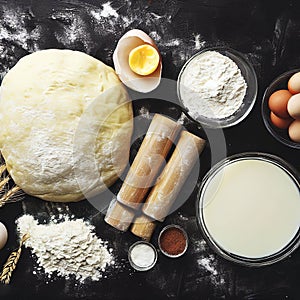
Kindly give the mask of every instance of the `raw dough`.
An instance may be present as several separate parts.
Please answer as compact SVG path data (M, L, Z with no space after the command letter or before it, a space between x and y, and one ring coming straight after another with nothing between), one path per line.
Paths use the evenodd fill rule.
M81 200L88 196L94 195L114 183L123 171L128 162L130 143L133 127L133 119L132 106L125 89L121 84L113 69L84 53L68 50L60 50L52 49L37 52L24 57L8 73L3 80L1 88L0 113L0 148L10 173L16 184L29 194L50 201L60 201L64 202Z

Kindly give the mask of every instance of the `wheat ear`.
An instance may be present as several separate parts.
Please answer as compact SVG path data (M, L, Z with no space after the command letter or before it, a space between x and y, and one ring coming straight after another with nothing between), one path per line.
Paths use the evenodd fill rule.
M20 187L16 186L15 186L9 190L1 197L0 198L0 207L4 206L6 203L11 202L16 202L22 199L23 197L23 192L22 192Z
M5 284L9 284L11 279L12 274L16 267L20 257L22 251L22 247L26 240L30 237L29 234L25 234L22 238L20 242L19 248L15 251L11 253L8 259L3 268L2 272L0 276L0 282Z
M23 191L17 186L15 186L11 187L9 183L11 179L11 178L7 171L7 167L0 153L0 208L6 204L6 203L15 202L22 200L24 195Z
M7 169L6 165L5 164L1 164L3 165L0 165L0 179L1 177L0 184L0 190L1 192L6 185L10 179L10 177L9 176L5 176L4 174Z

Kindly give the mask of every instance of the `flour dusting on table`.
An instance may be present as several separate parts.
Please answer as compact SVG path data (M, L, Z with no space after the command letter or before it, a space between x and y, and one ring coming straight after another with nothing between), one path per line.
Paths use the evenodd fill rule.
M27 23L32 21L33 16L28 14L23 10L19 8L12 8L8 6L3 8L3 12L0 16L0 81L1 81L10 68L19 60L19 53L27 54L39 50L39 41L42 35L42 29L40 25L33 24L29 29L26 25Z
M177 68L181 67L187 59L205 46L205 42L200 34L196 32L189 36L175 27L172 22L178 17L177 13L180 8L180 4L174 1L170 1L164 10L152 11L154 3L146 5L123 0L118 2L117 7L114 1L108 1L97 6L81 1L77 1L70 7L67 2L61 0L61 5L55 6L41 19L37 19L33 11L26 9L20 5L6 5L0 15L0 82L8 71L23 56L38 50L44 49L45 45L49 45L48 41L54 41L53 47L58 47L82 51L97 57L106 63L112 65L112 54L119 38L126 32L134 28L142 29L151 36L157 44L163 57L172 56L173 65ZM177 33L182 32L180 37Z
M58 30L55 31L54 34L58 42L65 46L67 48L72 49L80 45L88 54L91 51L93 43L89 32L89 28L88 24L84 21L80 15L75 12L66 9L65 11L59 11L55 12L51 15L51 19L58 25Z
M218 273L214 265L213 260L214 262L214 258L211 254L209 257L205 257L197 260L198 264L198 265L203 267L204 268L213 275L218 275Z

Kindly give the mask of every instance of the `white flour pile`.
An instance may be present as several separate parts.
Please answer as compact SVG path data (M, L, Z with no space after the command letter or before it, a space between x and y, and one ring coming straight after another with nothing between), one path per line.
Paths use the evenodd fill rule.
M225 118L235 113L241 106L247 90L247 85L243 76L236 63L228 57L221 54L215 51L207 51L191 60L183 72L181 82L181 94L183 103L189 111L189 114L196 119L202 116L209 118L220 119Z
M32 249L32 252L36 255L39 266L42 267L47 275L57 272L58 276L68 278L72 275L75 275L76 280L84 281L85 279L90 278L94 281L99 280L102 276L102 272L110 265L115 264L110 250L107 248L107 244L97 237L93 231L94 227L86 223L83 219L69 220L68 217L65 221L58 223L52 219L48 225L40 224L30 215L24 215L17 220L17 225L21 237L26 233L30 233L30 238L26 241L25 246Z

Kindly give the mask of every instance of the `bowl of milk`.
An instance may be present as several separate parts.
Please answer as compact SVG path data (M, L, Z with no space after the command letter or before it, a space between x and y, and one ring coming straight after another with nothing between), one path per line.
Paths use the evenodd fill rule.
M230 261L247 266L263 266L275 263L285 258L298 248L300 244L300 189L299 176L296 170L281 158L270 154L253 152L235 155L225 159L213 167L203 179L197 198L196 209L198 222L203 235L208 244L220 255Z

